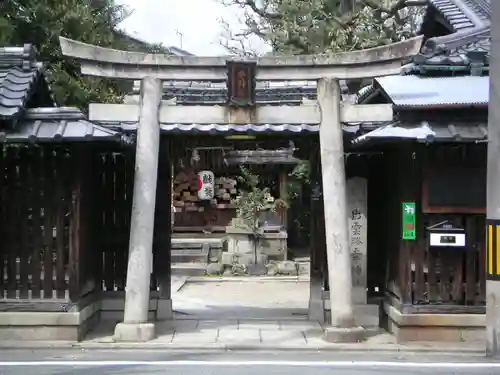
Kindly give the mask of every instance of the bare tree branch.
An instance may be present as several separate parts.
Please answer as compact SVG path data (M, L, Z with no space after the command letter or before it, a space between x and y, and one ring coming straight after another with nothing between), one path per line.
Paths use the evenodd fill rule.
M245 44L245 38L255 36L268 42L277 53L320 53L332 51L344 51L362 48L366 48L407 38L411 36L416 30L418 21L421 17L422 11L414 11L414 9L421 9L428 4L428 0L394 0L388 4L379 0L218 0L228 6L236 6L245 9L245 18L243 22L246 28L244 32L237 33L231 37L241 41L235 42L230 45L241 47Z

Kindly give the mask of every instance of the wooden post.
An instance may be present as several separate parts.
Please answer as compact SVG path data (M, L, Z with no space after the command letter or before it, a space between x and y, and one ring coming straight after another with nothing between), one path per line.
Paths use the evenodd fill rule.
M311 197L310 228L310 285L309 308L309 320L319 322L323 324L325 319L323 295L324 279L324 261L326 260L323 255L324 249L324 225L322 205L322 191L319 150L316 145L311 145L310 163Z
M156 320L165 320L172 319L173 313L172 309L171 288L171 250L172 216L171 212L172 198L172 169L170 144L169 139L160 141L160 155L158 173L157 206L155 212L154 256L153 264L154 268L154 275L159 287L159 296L156 314Z

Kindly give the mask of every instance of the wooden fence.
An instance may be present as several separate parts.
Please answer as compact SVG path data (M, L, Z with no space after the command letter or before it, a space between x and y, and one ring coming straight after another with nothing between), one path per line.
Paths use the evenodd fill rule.
M133 153L95 152L91 146L58 147L50 146L30 146L3 147L0 151L0 259L0 300L9 301L36 300L57 300L76 301L88 293L99 290L110 291L124 291L126 273L134 167Z
M95 201L93 227L96 248L100 249L101 255L96 265L101 271L99 279L102 280L102 291L123 291L125 287L128 253L128 248L130 228L130 221L132 204L134 164L133 153L112 153L108 152L96 154L94 158L94 193Z
M0 152L0 190L0 258L2 263L1 271L0 298L7 299L38 299L69 298L69 291L76 280L71 264L76 261L76 254L71 253L70 243L74 228L71 227L70 214L72 207L72 156L67 149L59 148L17 147L4 147Z
M437 215L427 215L435 217L429 220L430 225L445 219L451 220L457 225L463 226L466 230L467 236L467 247L463 249L451 248L442 249L429 247L427 236L416 243L411 250L412 256L411 264L407 263L411 270L411 286L412 304L421 306L420 311L424 310L423 305L429 305L443 306L448 305L452 309L457 306L484 306L486 289L485 284L485 215L471 215L444 217Z

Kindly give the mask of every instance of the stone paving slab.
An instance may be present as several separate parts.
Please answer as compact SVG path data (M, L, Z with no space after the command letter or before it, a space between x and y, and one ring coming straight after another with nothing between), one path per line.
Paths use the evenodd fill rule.
M217 330L204 330L206 331L188 332L175 332L170 342L174 344L189 344L193 345L194 344L198 345L204 343L217 343Z
M226 329L222 328L224 329L219 329L218 334L217 342L223 344L229 345L233 344L252 345L257 345L261 343L260 330L256 329Z
M239 323L238 327L239 329L262 330L278 330L280 329L280 325L279 321L252 321L240 320Z
M294 321L295 320L279 320L281 330L290 330L306 332L311 332L322 333L323 329L321 325L317 322L309 321L302 320L302 321L298 320Z
M279 346L286 342L288 345L299 346L303 347L307 345L307 341L303 332L297 331L270 330L260 330L261 338L261 342L267 345L272 345Z
M197 328L199 330L207 330L228 329L238 329L239 325L239 321L237 320L202 320L204 321L199 321Z
M456 354L482 357L486 354L484 344L469 345L442 343L413 343L408 345L359 343L353 344L331 344L323 342L309 342L305 344L300 341L283 342L279 343L272 342L246 343L196 342L175 342L166 340L162 337L145 343L126 343L87 341L78 343L62 341L43 342L27 341L0 341L0 349L27 349L31 350L48 349L60 349L115 350L119 349L140 350L186 350L191 351L198 350L233 351L301 351L328 351L362 353L370 352L391 353L424 353L444 355L451 355Z
M416 343L409 345L386 344L378 345L364 343L350 344L331 344L325 343L317 344L313 342L304 343L300 341L275 343L240 343L202 342L168 342L164 340L156 339L146 343L87 342L76 343L59 341L55 342L0 341L0 349L22 349L26 350L57 349L116 350L120 349L137 350L162 350L197 351L213 350L218 351L296 351L327 351L361 353L371 352L388 353L423 353L445 355L464 355L481 357L485 355L484 345L463 345L459 343L454 345L445 345L448 343Z
M199 320L172 320L170 321L164 321L156 323L156 329L158 333L164 331L171 332L169 331L182 332L192 332L198 330Z
M281 321L217 320L200 321L187 319L157 322L157 338L145 343L129 343L113 342L113 330L116 322L104 322L100 325L100 329L90 335L88 339L82 342L52 341L0 341L0 348L21 349L71 348L88 349L126 349L219 350L292 351L326 351L379 352L434 353L451 354L485 355L485 341L454 343L418 342L404 344L398 344L393 336L385 332L376 331L371 333L367 340L361 343L347 344L334 344L326 342L322 339L323 331L318 323L304 321L300 322L285 320Z

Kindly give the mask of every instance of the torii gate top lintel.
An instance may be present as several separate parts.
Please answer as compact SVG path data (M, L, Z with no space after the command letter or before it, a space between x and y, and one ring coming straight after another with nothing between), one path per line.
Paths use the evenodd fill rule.
M226 65L228 61L256 62L257 66L256 79L261 80L315 80L325 77L340 79L352 79L397 74L400 69L402 61L418 53L423 40L423 36L418 36L401 42L369 49L347 52L331 55L322 54L318 55L307 55L249 58L243 58L231 56L213 57L187 56L173 56L165 54L153 54L116 50L88 44L82 42L60 37L60 42L63 55L75 58L81 62L83 74L96 76L133 79L141 79L147 76L151 76L164 80L194 80L223 81L227 79Z

